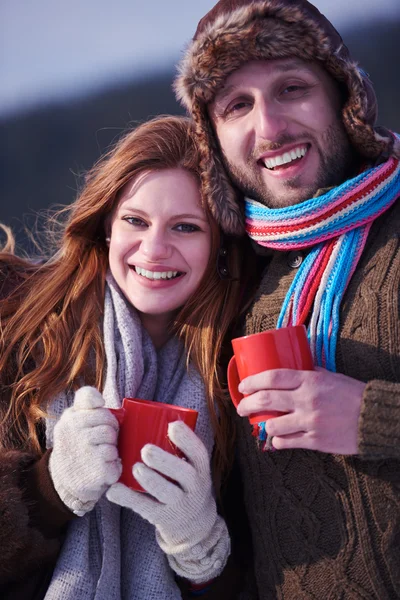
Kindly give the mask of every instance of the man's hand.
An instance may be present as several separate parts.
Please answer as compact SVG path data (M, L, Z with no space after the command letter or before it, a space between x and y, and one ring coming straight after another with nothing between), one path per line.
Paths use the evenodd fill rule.
M281 411L287 414L268 420L266 426L267 434L273 437L273 446L277 449L301 448L336 454L356 454L358 450L357 445L358 426L362 397L366 384L352 378L317 367L315 371L300 371L288 369L270 370L245 378L239 386L239 391L248 395L240 402L237 411L240 416L248 416L266 409Z

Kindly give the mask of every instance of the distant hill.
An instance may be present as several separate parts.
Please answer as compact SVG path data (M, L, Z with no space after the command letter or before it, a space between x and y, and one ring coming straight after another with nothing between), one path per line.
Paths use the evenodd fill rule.
M127 125L143 121L152 116L162 113L182 114L182 110L176 102L171 87L175 71L172 64L170 70L152 76L147 79L109 90L73 102L52 104L34 112L0 121L0 220L14 227L21 245L27 244L20 225L23 221L31 223L36 212L56 204L68 204L75 198L80 174L86 171ZM348 32L344 37L353 54L372 78L377 92L380 110L379 123L400 132L400 79L397 59L400 55L400 22L374 23L369 27Z

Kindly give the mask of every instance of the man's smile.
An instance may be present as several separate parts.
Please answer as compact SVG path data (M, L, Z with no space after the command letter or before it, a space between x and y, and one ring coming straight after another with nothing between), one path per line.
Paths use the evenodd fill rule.
M280 154L276 154L273 156L270 155L262 158L258 161L261 163L269 170L273 170L277 167L280 167L301 159L305 156L308 151L309 147L308 145L301 145L286 151Z

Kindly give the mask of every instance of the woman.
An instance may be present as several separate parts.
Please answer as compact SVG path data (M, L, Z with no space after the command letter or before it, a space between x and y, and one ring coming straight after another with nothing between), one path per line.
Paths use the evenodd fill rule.
M5 597L126 599L181 598L178 582L190 590L200 588L221 573L229 553L229 539L223 519L217 514L208 465L215 437L214 458L215 478L218 482L229 455L224 397L217 378L217 358L225 335L238 307L238 259L234 248L221 247L221 235L200 195L198 156L189 120L177 117L163 117L150 121L127 134L89 173L80 196L67 211L58 245L48 260L34 263L12 255L11 240L0 258L2 273L0 380L1 384L0 527L0 581ZM181 423L170 425L169 437L187 455L187 465L177 458L164 474L173 474L180 486L167 502L164 492L171 484L163 478L163 451L144 453L144 463L135 467L135 475L144 488L165 505L138 506L133 495L117 483L121 469L116 447L118 423L107 407L118 407L124 396L137 396L199 409L197 435ZM187 487L187 481L200 482Z

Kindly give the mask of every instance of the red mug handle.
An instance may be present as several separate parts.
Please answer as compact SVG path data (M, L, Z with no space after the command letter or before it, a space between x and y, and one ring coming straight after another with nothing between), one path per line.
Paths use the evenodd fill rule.
M227 372L228 382L228 386L230 394L233 404L237 407L240 402L245 396L239 392L238 389L240 382L235 356L232 356L229 362ZM249 416L249 420L250 424L254 425L258 423L284 414L284 413L272 410L267 412L252 414Z
M125 409L122 407L118 408L109 408L110 412L115 415L118 421L119 425L122 425L125 415Z
M240 383L240 380L238 372L237 367L235 356L232 356L229 362L227 372L228 382L228 386L231 398L236 408L244 397L238 390L238 387Z

